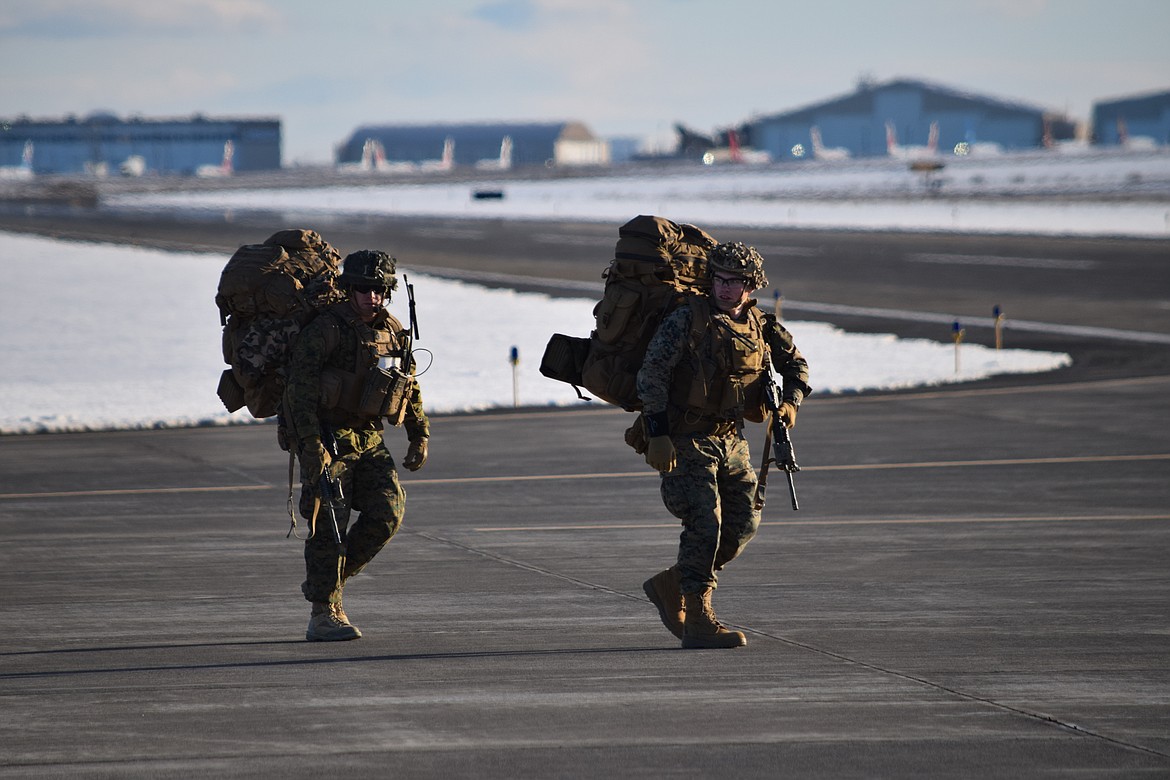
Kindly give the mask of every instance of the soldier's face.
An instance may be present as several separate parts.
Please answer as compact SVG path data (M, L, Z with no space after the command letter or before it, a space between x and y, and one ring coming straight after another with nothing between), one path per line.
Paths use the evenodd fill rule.
M350 289L350 302L362 321L368 323L372 321L384 303L384 291L380 288L375 288L355 286Z
M712 287L713 297L717 307L722 311L736 313L746 302L753 289L744 277L716 272L712 277Z

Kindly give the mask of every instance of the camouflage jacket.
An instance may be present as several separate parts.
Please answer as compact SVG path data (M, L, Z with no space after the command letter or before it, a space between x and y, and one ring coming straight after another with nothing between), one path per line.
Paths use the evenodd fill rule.
M289 361L285 398L285 407L289 423L299 439L319 432L322 418L329 418L328 412L321 408L321 381L323 372L330 367L350 372L358 363L361 342L357 331L342 319L325 311L307 324L298 336ZM423 408L420 386L414 382L403 424L411 441L429 436L429 423ZM335 427L341 430L370 431L382 429L382 418L348 419L335 422ZM400 330L401 324L382 309L369 328L393 332L398 338L410 338ZM332 328L340 329L340 338L331 338L328 331ZM412 362L406 369L412 374L416 368Z
M643 405L643 413L648 416L666 412L681 412L684 405L678 397L671 397L675 370L683 359L694 360L691 338L694 307L685 303L678 306L664 318L649 344L637 377L637 393ZM770 314L762 314L764 338L770 350L772 366L781 378L782 398L799 406L805 396L810 393L808 364L795 345L791 333ZM713 319L728 316L710 307ZM750 300L746 307L756 307L756 300Z

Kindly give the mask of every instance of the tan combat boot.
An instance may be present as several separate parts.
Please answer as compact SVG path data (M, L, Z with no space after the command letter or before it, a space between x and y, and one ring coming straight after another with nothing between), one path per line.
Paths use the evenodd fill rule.
M660 619L668 630L677 638L682 639L684 634L685 607L680 588L680 578L678 572L673 567L657 574L643 583L643 589L650 601L658 610Z
M356 639L362 636L361 632L349 622L340 603L336 604L321 602L313 602L311 616L306 633L306 641L343 641Z
M710 648L734 648L746 645L746 637L742 632L729 630L718 621L711 605L712 589L709 588L701 592L684 594L685 610L684 636L682 638L682 647L687 649Z

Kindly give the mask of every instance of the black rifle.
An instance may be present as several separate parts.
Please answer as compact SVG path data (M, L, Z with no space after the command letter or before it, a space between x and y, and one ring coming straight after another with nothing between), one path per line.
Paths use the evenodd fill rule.
M409 283L405 272L403 278L404 285L407 291L409 316L409 323L402 356L402 371L408 374L413 374L414 370L413 347L413 341L420 339L413 285Z
M344 502L344 496L341 477L331 478L328 466L323 469L319 482L319 489L322 503L327 509L332 523L337 547L339 551L344 552L344 546L337 518L337 507ZM322 442L326 450L335 461L338 457L338 450L335 436L330 426L322 423L321 428Z
M417 319L413 285L408 282L407 277L404 272L403 279L407 292L408 298L409 320L410 318L409 328L412 338L416 340L420 338Z
M779 389L769 372L765 381L765 402L771 413L771 420L768 437L770 439L773 453L771 458L764 452L765 461L762 467L756 497L756 508L761 509L764 505L768 464L774 463L786 473L792 508L796 512L799 508L793 475L801 467L796 463L794 449L787 426L780 414L781 399Z

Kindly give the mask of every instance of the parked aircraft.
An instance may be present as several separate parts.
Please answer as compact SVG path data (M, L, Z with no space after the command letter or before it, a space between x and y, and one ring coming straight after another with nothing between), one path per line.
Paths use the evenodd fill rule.
M19 165L5 166L0 166L0 179L11 180L25 180L33 178L34 172L32 167L34 151L34 143L29 139L24 145L22 151L21 163Z
M1062 154L1086 154L1092 150L1088 137L1087 125L1080 124L1076 129L1076 138L1055 140L1051 119L1046 117L1043 124L1042 145L1045 149Z
M233 143L230 139L225 142L223 149L223 157L221 161L218 165L208 164L198 166L195 172L197 177L227 177L233 175L233 165L232 161L234 153L234 147Z
M364 140L361 158L356 162L347 162L338 164L337 171L344 173L399 172L407 172L416 170L417 166L413 163L408 161L391 161L387 159L385 150L381 142L373 138L368 138Z
M887 148L888 155L896 159L911 161L929 159L937 156L939 133L938 121L930 123L928 142L926 146L902 146L898 144L894 124L891 120L886 122Z
M1131 151L1147 151L1154 150L1158 145L1155 139L1149 136L1132 136L1129 134L1127 124L1124 117L1118 117L1117 122L1117 128L1119 145L1124 149Z
M823 146L821 133L819 127L814 125L809 129L812 146L814 160L835 161L844 160L850 158L851 154L850 150L844 147L831 147L827 148Z
M445 139L441 158L437 160L423 160L420 164L420 169L424 171L448 171L454 169L454 152L455 142L453 138L449 136Z
M512 151L513 143L511 137L506 135L502 139L499 156L498 158L489 158L480 160L475 163L475 168L483 170L499 170L503 171L510 170L512 166Z
M767 164L771 162L771 156L769 152L762 150L757 150L740 146L737 132L730 129L727 134L728 144L726 148L713 148L703 154L702 160L705 165L711 165L719 163L724 163L754 165Z

